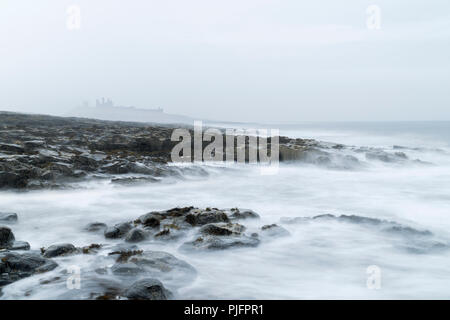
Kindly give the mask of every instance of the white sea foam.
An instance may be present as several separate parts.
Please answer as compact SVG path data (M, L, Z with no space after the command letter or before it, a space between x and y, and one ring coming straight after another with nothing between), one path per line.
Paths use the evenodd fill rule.
M279 223L290 232L290 236L264 242L257 248L191 254L178 251L179 243L158 244L148 243L139 246L146 249L167 251L193 265L198 271L197 280L185 286L177 286L176 281L168 281L167 286L177 292L176 297L184 299L209 298L232 299L295 299L372 298L376 299L403 298L450 298L450 250L431 250L420 253L409 250L414 244L410 238L401 234L387 234L369 226L335 221L321 221L287 224L279 220L284 217L309 217L321 214L351 214L389 220L421 230L430 230L433 234L433 240L450 245L450 158L446 144L432 145L441 151L427 149L403 150L410 158L419 158L434 164L429 166L388 164L374 161L360 170L332 170L311 165L297 164L281 164L278 175L262 176L257 168L244 165L223 169L217 166L205 166L210 174L206 177L189 177L183 181L125 187L102 183L82 190L64 191L37 191L25 193L0 192L0 211L5 210L18 212L20 221L12 227L17 239L30 242L32 249L67 242L80 246L96 243L108 243L102 235L85 233L80 230L89 222L98 221L110 224L133 219L146 212L180 206L215 207L221 208L240 207L252 209L260 214L262 220L250 223L250 229L269 223ZM4 288L3 298L26 298L41 299L70 297L62 286L38 285L39 279L50 276L46 274L24 279ZM70 265L81 265L81 270L94 260L85 256L74 256L55 259L60 265L55 274ZM366 268L374 264L381 268L381 288L377 290L368 289ZM383 136L371 145L390 148L400 140ZM416 145L404 143L407 147L420 147L431 146L424 140ZM329 138L340 143L338 135Z

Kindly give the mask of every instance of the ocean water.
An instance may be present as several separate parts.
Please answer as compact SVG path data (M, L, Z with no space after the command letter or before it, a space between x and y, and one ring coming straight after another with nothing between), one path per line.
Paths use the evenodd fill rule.
M144 249L166 251L191 264L198 271L195 280L185 282L176 277L165 279L164 284L180 299L402 299L417 298L450 299L450 122L417 123L311 123L279 126L281 134L293 137L311 138L358 147L369 147L389 152L402 151L412 160L419 159L427 164L412 161L388 163L365 159L363 152L353 154L364 163L363 167L341 170L300 163L281 164L276 175L260 175L260 169L247 164L224 168L216 165L201 165L208 171L208 176L188 176L183 180L125 187L118 187L105 182L88 183L80 190L60 191L0 192L0 211L13 211L19 214L20 222L12 227L17 239L30 242L33 249L66 242L81 246L97 243L120 243L114 240L105 240L102 235L83 232L82 228L89 222L100 221L110 224L133 219L147 212L181 206L214 207L222 208L239 207L252 209L262 217L259 221L244 222L250 233L265 224L277 223L289 231L289 236L263 240L258 247L210 252L187 252L179 250L180 242L160 243L147 242L138 245ZM40 281L58 274L71 265L80 265L82 289L84 272L112 262L89 256L78 255L55 259L60 266L54 271L21 280L4 288L2 299L50 299L83 297L81 291L67 289L63 283L41 285ZM304 220L292 218L317 216L322 214L353 215L393 221L405 227L387 232L383 222L377 225L326 219ZM367 272L368 266L378 266L380 273L378 290L367 284L371 275ZM427 229L431 234L419 233Z

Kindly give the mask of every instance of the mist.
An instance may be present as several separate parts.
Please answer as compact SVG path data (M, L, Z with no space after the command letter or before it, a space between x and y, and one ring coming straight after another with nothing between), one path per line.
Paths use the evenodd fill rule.
M367 24L370 14L366 11L373 1L344 1L324 0L306 3L292 0L280 1L258 0L232 1L116 1L112 0L84 1L43 1L3 0L0 5L0 110L63 115L84 101L94 105L96 97L111 97L117 104L149 108L162 107L166 112L201 119L224 121L274 122L320 120L326 121L389 120L450 120L448 85L450 81L450 3L444 0L434 0L432 6L425 1L394 1L380 0L375 3L380 12L378 28L369 28ZM73 11L68 10L72 5L79 9L79 24L73 28Z

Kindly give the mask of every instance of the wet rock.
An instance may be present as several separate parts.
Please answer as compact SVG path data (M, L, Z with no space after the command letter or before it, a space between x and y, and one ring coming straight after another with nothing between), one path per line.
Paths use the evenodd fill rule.
M160 226L160 219L162 219L163 218L161 214L158 212L150 212L138 218L138 222L142 224L147 227L156 228Z
M406 236L432 236L433 234L428 230L419 230L406 226L398 225L394 225L383 229L384 232L387 232L395 234L400 234Z
M233 234L237 234L238 235L245 231L245 227L243 225L235 223L219 223L215 224L207 224L200 228L200 233L204 235L223 236L228 236Z
M136 282L124 293L124 296L132 300L165 300L169 299L172 295L170 291L166 289L160 281L156 279L146 278L148 279L143 279Z
M333 221L337 217L331 214L320 214L322 215L318 215L311 218L314 220L329 220L333 219Z
M9 248L8 246L8 250L14 251L19 250L30 250L30 244L28 242L22 241L14 241L14 242Z
M125 238L125 241L134 243L143 241L147 239L148 237L148 233L143 230L139 228L132 228L127 234Z
M116 250L109 253L108 255L113 256L117 256L116 261L116 262L121 263L126 263L130 257L143 254L143 250L138 250L137 246L128 247L124 247L123 246L119 247L116 247Z
M199 226L211 223L225 222L229 222L228 216L223 212L224 211L211 209L209 210L207 209L203 211L199 210L194 210L186 216L185 220L190 224L193 226Z
M40 178L46 181L54 180L55 178L55 173L50 170L46 170L41 174Z
M24 150L22 146L16 144L12 144L0 143L0 151L12 153L19 153L19 154L24 152Z
M384 222L382 220L375 218L366 217L362 216L352 215L342 215L337 218L338 219L341 221L352 223L360 224L364 224L379 225Z
M89 232L95 232L102 231L104 232L107 227L108 226L104 223L98 222L94 222L92 223L88 223L90 224L86 225L84 229Z
M44 250L43 251L43 256L46 258L50 258L69 255L77 252L78 251L76 247L71 244L65 243L67 244L59 244L53 245Z
M75 169L83 170L86 171L90 172L95 171L98 169L99 165L94 157L88 154L82 154L80 155L76 155L72 157L73 165Z
M0 223L10 223L17 222L18 218L18 216L16 213L4 212L0 212Z
M126 177L122 178L115 178L111 179L111 183L115 184L126 185L130 185L140 183L153 183L158 182L161 180L151 177Z
M28 182L28 180L25 176L12 172L10 172L0 171L0 188L8 187L13 188L21 189L26 187Z
M90 244L92 245L82 247L81 250L82 253L85 254L97 253L102 247L102 245L100 244Z
M30 152L36 149L41 148L45 146L45 141L41 140L33 140L29 141L24 141L23 145L26 152Z
M137 275L145 272L146 271L142 268L133 263L117 263L112 266L111 270L113 274L123 276L135 276Z
M130 257L128 261L133 263L145 269L149 272L160 277L162 273L168 273L174 271L178 274L182 274L181 278L191 278L196 276L196 270L191 265L184 261L177 258L171 254L166 252L158 251L146 251L143 253L138 255L134 255Z
M407 160L407 157L405 153L401 152L395 152L394 154L388 153L384 151L379 150L375 150L373 151L367 152L365 155L367 160L376 160L384 162L389 163L397 162Z
M247 209L243 209L233 208L234 209L230 209L230 214L228 214L229 219L231 220L246 219L250 218L254 219L258 219L259 217L259 215L255 212L251 210Z
M58 266L54 261L42 257L36 253L24 253L22 254L10 252L0 253L0 287L37 273L41 273L53 270Z
M284 228L276 224L272 224L270 225L266 225L262 227L261 228L261 233L266 236L273 237L279 237L286 236L290 235L289 231L288 231Z
M10 228L9 228L5 226L0 226L0 249L5 248L7 248L13 245L15 238L13 233Z
M132 229L132 225L130 223L126 222L124 223L116 224L115 226L106 228L105 232L104 230L104 235L106 238L115 239L123 237L126 233Z
M250 237L243 235L238 236L203 236L199 237L193 241L186 242L179 248L182 250L198 249L205 250L220 250L233 248L254 247L258 246L260 242L259 238L254 237Z
M171 229L163 229L163 230L157 233L154 237L157 238L164 238L169 237L171 233L170 230Z

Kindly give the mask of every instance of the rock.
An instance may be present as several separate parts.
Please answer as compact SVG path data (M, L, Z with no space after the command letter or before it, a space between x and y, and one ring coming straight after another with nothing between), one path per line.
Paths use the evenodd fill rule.
M434 235L428 230L419 230L406 226L398 225L394 225L386 228L383 228L382 231L405 236L430 236Z
M0 212L0 222L3 223L8 223L17 222L18 218L17 214L16 213L4 212Z
M134 243L143 241L147 239L148 235L145 231L139 228L132 228L127 234L125 238L125 241Z
M403 161L407 160L407 157L405 153L401 152L396 152L393 154L380 150L372 150L374 151L367 152L365 155L367 160L376 160L388 163Z
M108 255L116 255L118 256L116 260L116 262L121 263L126 263L130 257L143 254L143 250L139 250L138 251L137 246L133 245L133 246L128 248L121 246L120 247L116 247L116 250L109 253Z
M97 253L100 248L101 250L102 246L101 244L90 244L92 245L82 247L81 250L82 253L85 254Z
M228 236L234 234L240 234L245 230L245 226L235 223L218 223L216 224L209 224L205 225L200 229L200 233L204 235L223 236Z
M331 214L321 214L323 215L318 215L311 218L314 220L327 220L336 219L336 216L335 216ZM304 218L300 217L298 217L302 219Z
M186 242L179 248L182 250L197 249L206 250L220 250L232 248L255 247L259 245L260 241L257 237L250 237L243 235L239 236L213 236L199 237L193 241Z
M24 150L21 146L16 144L12 144L0 143L0 151L15 153L23 153L24 151Z
M9 248L8 246L8 250L14 251L17 250L30 250L30 244L28 242L22 241L14 241L14 242Z
M133 283L131 287L125 292L124 296L132 300L165 300L169 299L172 295L170 291L166 289L160 281L156 279L146 278Z
M105 223L97 222L92 222L94 223L89 223L89 224L85 226L84 230L88 231L89 232L106 231L104 230L108 227L107 226Z
M270 225L266 225L260 228L263 235L273 237L279 237L286 236L290 235L289 231L288 231L284 228L276 224L272 224Z
M145 226L148 227L156 228L160 226L160 220L162 217L159 212L151 212L141 216L138 218L138 222L139 222Z
M71 244L65 243L67 244L59 244L53 245L44 250L43 256L46 258L50 258L54 257L63 256L67 255L72 254L78 251L76 247Z
M367 217L354 215L342 215L337 218L338 219L341 221L352 223L360 224L364 224L379 225L383 223L383 220L379 220L381 219Z
M140 267L133 263L117 263L112 266L111 270L115 275L126 276L135 276L141 273L144 273L145 271L144 269Z
M104 235L106 238L115 239L123 237L126 233L132 229L132 227L130 223L126 222L124 223L116 224L115 226L106 228L105 232L104 230Z
M10 252L0 253L0 287L37 273L47 272L56 268L57 264L53 261L42 257L36 253L24 253L22 254Z
M55 173L50 170L45 170L41 175L41 179L45 180L46 181L54 180L55 178Z
M21 189L26 187L28 182L27 178L23 176L13 172L10 172L0 171L0 188L7 187Z
M251 218L254 219L258 219L259 217L259 215L253 211L248 209L242 209L234 208L230 210L231 214L229 214L229 218L232 220L245 219Z
M152 177L125 177L123 178L115 178L111 179L111 183L125 185L130 185L140 183L151 183L160 182L160 180Z
M227 216L223 211L219 210L210 209L210 210L207 209L203 211L192 211L194 212L188 214L185 219L186 221L187 222L193 226L199 226L211 223L225 222L229 222L229 220Z
M25 151L28 152L32 151L36 149L41 148L45 146L45 141L41 140L32 140L30 141L26 141L23 143Z
M196 270L191 265L184 261L177 258L171 254L161 251L145 251L144 253L136 255L131 256L128 261L133 263L141 267L154 274L161 276L161 273L166 273L174 271L178 274L183 274L182 278L192 277L196 275Z
M3 248L7 248L13 245L15 238L13 233L10 228L9 228L5 226L0 226L0 249Z

